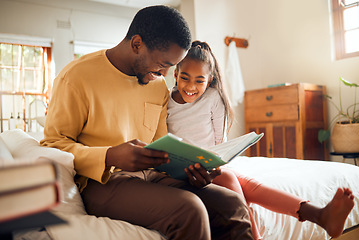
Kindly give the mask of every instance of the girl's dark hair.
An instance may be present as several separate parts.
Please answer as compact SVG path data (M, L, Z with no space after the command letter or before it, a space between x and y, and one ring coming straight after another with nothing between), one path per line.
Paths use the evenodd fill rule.
M218 62L209 46L206 42L194 41L191 46L186 56L177 66L177 71L183 61L188 58L194 60L203 62L208 64L211 73L210 80L212 80L209 86L210 87L217 89L220 95L225 107L225 124L227 124L227 132L228 132L233 122L233 110L229 99L226 93L224 88L223 79L219 66Z
M161 5L145 7L137 12L130 26L125 39L130 40L135 35L141 36L142 40L150 50L156 49L165 51L169 48L170 44L174 43L186 50L190 49L191 39L191 34L187 23L181 14L176 9Z

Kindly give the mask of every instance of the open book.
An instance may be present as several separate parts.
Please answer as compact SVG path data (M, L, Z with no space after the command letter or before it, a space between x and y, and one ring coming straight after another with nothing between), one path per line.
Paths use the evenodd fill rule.
M169 163L156 167L157 171L165 172L172 177L178 179L186 179L187 177L184 171L184 168L199 162L203 167L209 171L219 166L226 164L238 155L242 154L245 150L260 140L264 134L256 134L255 131L242 136L206 149L208 150L183 142L182 139L170 133L146 146L145 148L163 151L168 153L170 161Z

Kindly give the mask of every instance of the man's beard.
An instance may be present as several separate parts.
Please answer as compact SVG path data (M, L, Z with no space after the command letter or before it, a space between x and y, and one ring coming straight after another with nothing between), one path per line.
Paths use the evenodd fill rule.
M138 83L141 85L147 85L148 83L149 82L144 82L143 79L145 75L138 73L136 76L138 80Z
M146 74L142 74L138 72L136 76L138 80L138 82L140 85L144 85L148 84L148 82L144 82L143 80ZM143 64L144 62L142 58L139 59L136 59L135 62L135 69L138 71L140 69L142 69L141 66L145 65Z

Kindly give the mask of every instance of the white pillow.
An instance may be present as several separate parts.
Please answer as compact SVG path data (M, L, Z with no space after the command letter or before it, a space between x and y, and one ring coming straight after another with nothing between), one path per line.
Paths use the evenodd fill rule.
M47 147L42 147L37 140L30 136L20 129L16 129L14 130L6 131L0 134L1 137L5 142L15 161L35 162L41 158L45 158L56 162L58 167L59 172L60 194L62 197L61 203L52 211L59 212L81 214L86 214L82 200L77 187L73 179L75 174L73 162L74 158L73 154L59 150L59 149Z
M46 116L38 116L40 117L35 117L35 119L39 124L40 126L45 127Z
M14 161L14 160L6 144L3 140L1 136L0 138L0 166L7 165L5 164L10 163Z
M42 157L50 159L64 166L74 173L74 168L73 161L74 157L71 153L65 152L55 148L44 147L40 146L39 142L35 139L27 134L23 131L19 129L12 130L6 131L0 134L7 146L14 159L25 159L29 161L34 161L39 158Z

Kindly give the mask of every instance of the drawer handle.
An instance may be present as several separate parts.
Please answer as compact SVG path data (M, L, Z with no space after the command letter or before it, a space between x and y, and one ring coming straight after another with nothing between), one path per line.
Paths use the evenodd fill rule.
M266 112L266 116L269 117L270 117L274 114L271 112Z
M266 100L269 101L273 99L273 96L271 95L267 96L266 95Z

